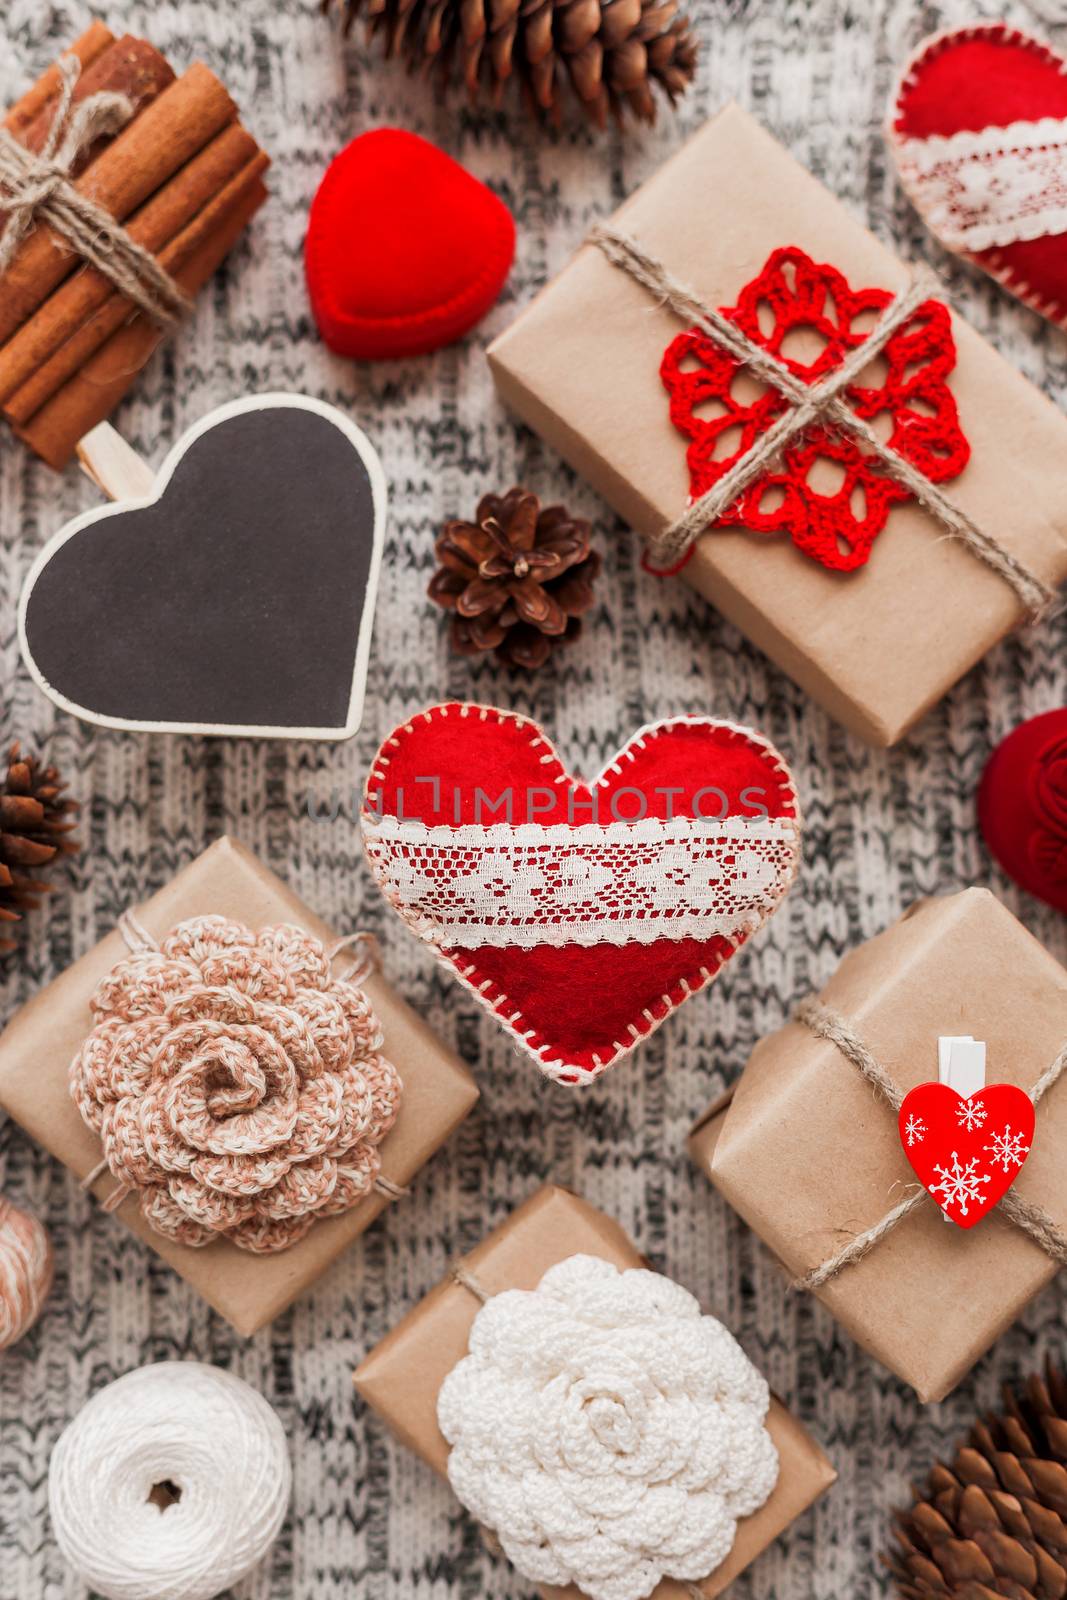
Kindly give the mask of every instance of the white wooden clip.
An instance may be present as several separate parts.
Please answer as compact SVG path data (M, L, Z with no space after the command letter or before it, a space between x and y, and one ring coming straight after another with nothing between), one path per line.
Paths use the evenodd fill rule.
M151 496L156 474L109 423L104 422L97 425L78 442L77 455L82 471L112 500L138 500Z
M969 1036L942 1036L938 1042L939 1068L939 1082L952 1088L962 1096L968 1097L982 1089L986 1081L986 1043Z
M976 1040L971 1036L941 1036L938 1041L938 1079L964 1097L969 1097L983 1088L986 1081L986 1042ZM942 1218L946 1223L951 1220L943 1210Z

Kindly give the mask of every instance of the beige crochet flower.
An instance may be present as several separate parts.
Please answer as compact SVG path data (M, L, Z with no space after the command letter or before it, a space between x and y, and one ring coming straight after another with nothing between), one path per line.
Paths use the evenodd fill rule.
M95 1024L70 1068L71 1093L83 1117L101 1140L108 1167L122 1188L139 1191L142 1212L154 1229L187 1245L201 1246L222 1235L244 1249L266 1253L286 1248L307 1232L315 1218L345 1211L371 1190L380 1169L378 1146L397 1116L402 1085L396 1070L380 1053L381 1029L366 997L356 985L334 978L323 944L295 926L282 924L255 931L219 915L181 922L156 949L123 959L101 983L90 1002Z

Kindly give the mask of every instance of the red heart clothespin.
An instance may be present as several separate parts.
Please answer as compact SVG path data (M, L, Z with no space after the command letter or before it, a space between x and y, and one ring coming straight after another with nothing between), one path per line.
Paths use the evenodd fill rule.
M898 1125L903 1150L915 1173L947 1219L968 1230L994 1208L1014 1182L1030 1152L1035 1123L1034 1105L1026 1092L1011 1083L984 1084L984 1045L970 1039L940 1040L940 1081L920 1084L910 1091L901 1105ZM962 1064L962 1073L952 1070Z

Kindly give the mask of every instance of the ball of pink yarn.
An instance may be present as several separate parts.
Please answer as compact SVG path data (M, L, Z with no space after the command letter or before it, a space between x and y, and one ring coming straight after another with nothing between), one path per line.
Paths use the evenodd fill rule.
M44 1226L39 1220L0 1197L0 1351L18 1342L37 1319L52 1283L54 1261L50 1238Z
M296 926L276 925L255 931L220 915L179 923L156 950L141 951L117 964L90 1001L95 1024L71 1066L71 1091L84 1119L100 1138L109 1170L123 1189L138 1191L142 1213L154 1229L187 1245L201 1246L223 1236L242 1248L264 1253L284 1249L305 1234L315 1219L344 1211L370 1191L380 1170L378 1146L397 1116L401 1087L396 1069L380 1054L381 1029L362 989L332 975L330 958L320 942Z

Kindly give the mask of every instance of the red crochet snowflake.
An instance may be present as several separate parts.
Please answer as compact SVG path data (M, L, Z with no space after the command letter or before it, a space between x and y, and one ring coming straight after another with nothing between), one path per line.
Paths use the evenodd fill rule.
M865 564L892 506L909 496L852 437L816 425L784 451L779 466L761 475L717 521L718 526L741 526L762 533L787 532L801 550L830 569L849 572ZM936 484L960 474L970 456L948 381L956 356L948 308L929 299L895 332L871 367L871 386L851 385L843 396L858 416L871 423L881 437ZM753 340L773 353L796 375L812 385L836 367L864 338L893 295L877 287L855 291L833 266L814 263L803 251L789 246L773 252L761 273L742 290L737 306L721 310ZM662 361L661 377L669 393L671 422L691 441L687 451L692 498L700 498L752 446L789 403L745 374L742 366L697 328L673 339ZM802 331L823 340L818 356L805 363L791 353L789 337Z

